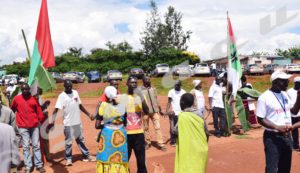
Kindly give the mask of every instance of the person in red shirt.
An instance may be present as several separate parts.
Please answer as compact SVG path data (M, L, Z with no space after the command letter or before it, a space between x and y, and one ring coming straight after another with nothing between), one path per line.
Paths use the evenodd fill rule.
M30 149L30 140L31 140L34 157L34 162L35 166L39 172L45 172L45 171L41 157L40 145L39 132L39 123L43 122L44 116L41 107L36 98L31 95L29 85L25 82L21 87L22 94L15 96L12 102L11 108L16 114L16 122L19 129L19 132L22 138L21 142L23 150L24 161L25 167L25 172L31 172L32 167L32 163Z

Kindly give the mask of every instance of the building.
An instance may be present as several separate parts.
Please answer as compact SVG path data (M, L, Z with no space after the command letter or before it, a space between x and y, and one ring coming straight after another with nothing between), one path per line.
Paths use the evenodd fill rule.
M292 63L292 59L286 58L282 56L272 55L265 55L261 56L251 55L247 56L243 55L239 55L240 61L243 66L250 64L266 65L269 64L277 64L281 65L290 64ZM218 68L222 68L227 67L228 59L227 57L221 57L223 58L214 59L206 61L204 61L210 65L214 60L217 65Z

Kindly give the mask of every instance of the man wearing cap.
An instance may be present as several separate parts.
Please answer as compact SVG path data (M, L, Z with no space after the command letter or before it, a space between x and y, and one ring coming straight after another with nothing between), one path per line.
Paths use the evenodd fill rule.
M200 114L200 115L204 117L205 104L205 100L202 90L201 91L202 87L201 80L193 80L194 89L192 89L190 93L194 96L194 108L198 109L197 110Z
M265 173L290 173L292 154L292 144L290 132L292 129L291 113L293 114L297 114L299 110L300 98L297 92L298 97L295 105L293 105L286 92L288 85L289 80L288 79L292 76L280 71L275 71L271 76L271 80L272 84L271 88L264 92L259 98L257 104L257 109L256 113L258 118L258 122L265 127L263 138L266 162Z
M59 109L63 110L63 122L64 126L65 144L65 152L66 166L72 166L72 141L74 137L77 144L83 155L82 161L87 162L96 161L94 157L90 156L89 150L86 147L82 130L82 125L81 121L80 112L81 111L87 115L91 120L94 120L94 116L89 113L82 104L79 95L77 91L72 89L72 82L69 80L64 80L64 86L65 90L58 97L52 116L52 120L48 127L53 127L54 125L56 116Z
M182 81L179 80L175 81L174 89L170 90L168 93L168 101L166 109L166 113L169 115L170 119L170 134L171 138L170 140L170 144L175 147L176 145L176 135L174 127L177 126L178 116L181 111L182 111L180 105L180 99L182 95L186 93L186 91L181 88L181 82ZM170 107L172 104L172 107L173 111L169 112Z
M289 89L287 92L288 95L293 105L294 104L295 104L297 97L297 93L300 88L300 78L299 76L294 78L294 87ZM298 128L294 129L293 129L292 133L293 145L293 149L299 151L299 139ZM299 113L295 115L294 114L290 115L292 116L292 123L293 125L300 121L300 113Z

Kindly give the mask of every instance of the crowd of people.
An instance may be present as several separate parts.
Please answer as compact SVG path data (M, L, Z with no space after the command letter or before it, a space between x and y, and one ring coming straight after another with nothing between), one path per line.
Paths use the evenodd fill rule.
M291 75L276 70L271 76L272 87L261 94L252 88L251 84L247 83L245 75L241 79L241 87L238 91L237 96L233 97L230 85L227 81L227 73L217 74L208 92L209 105L205 106L205 98L203 93L201 80L192 80L193 89L188 93L182 87L182 81L178 80L174 82L174 87L168 93L168 102L164 113L158 99L156 88L151 85L151 79L146 75L142 80L142 86L138 86L137 78L130 76L127 81L127 92L122 94L119 90L119 82L111 79L99 99L95 113L91 113L83 106L78 92L74 90L72 82L68 80L64 80L64 89L58 97L50 121L48 117L47 107L51 104L49 100L44 102L41 98L42 90L38 89L36 94L32 96L28 83L22 83L17 87L12 86L6 91L12 93L11 88L20 88L21 93L13 97L8 98L9 107L5 106L4 95L1 93L0 115L1 141L5 141L4 145L0 146L1 151L8 151L9 157L1 153L0 158L5 158L5 162L0 163L0 172L7 172L12 168L16 168L20 163L18 145L22 146L24 163L26 173L32 171L34 167L40 172L46 172L43 163L43 154L47 160L51 159L49 153L49 140L43 138L40 129L45 121L49 124L46 128L47 133L55 128L55 122L59 110L62 110L65 141L65 166L72 166L72 141L75 140L82 154L82 162L96 162L96 173L110 173L114 172L129 173L129 160L133 150L136 158L137 173L147 173L146 156L146 150L152 147L151 138L149 131L149 122L152 121L156 138L156 147L162 151L168 150L163 139L160 124L160 116L170 117L170 145L176 147L176 154L174 172L179 173L205 173L208 159L208 144L209 134L206 123L205 111L212 114L214 131L213 135L219 138L230 136L234 129L232 125L235 118L239 119L242 131L247 131L251 127L265 126L263 138L265 147L266 165L265 172L269 173L278 172L286 173L290 172L291 164L292 148L299 151L298 132L300 125L300 91L300 77L294 77L295 86L286 92ZM91 121L95 120L95 127L98 131L97 138L97 152L96 157L92 156L85 143L80 115L82 111ZM34 166L33 165L30 150L31 145L34 159ZM257 100L257 109L255 110L254 100ZM274 101L270 102L271 97Z

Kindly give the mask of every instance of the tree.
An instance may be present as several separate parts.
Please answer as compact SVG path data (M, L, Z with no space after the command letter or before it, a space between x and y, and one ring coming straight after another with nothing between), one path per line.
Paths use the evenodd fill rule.
M80 58L82 55L82 48L72 47L71 46L68 50L67 54L71 56Z
M165 34L167 38L167 45L171 47L171 48L175 48L181 50L185 50L188 48L186 42L190 39L191 31L184 32L182 27L181 24L182 17L182 13L178 12L176 12L174 7L170 6L168 9L167 13L165 15Z
M277 55L286 57L287 58L300 59L300 47L294 47L290 48L288 50L276 49L275 51Z
M160 49L170 48L174 48L183 51L187 49L187 41L190 39L191 31L184 32L181 24L182 18L182 13L176 11L174 7L168 7L168 10L164 16L164 22L162 22L160 16L156 3L152 0L150 2L151 11L149 16L146 21L146 25L145 30L141 33L142 37L140 40L143 46L143 50L146 56L155 55L159 52Z

